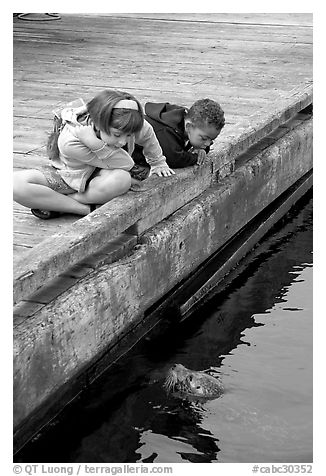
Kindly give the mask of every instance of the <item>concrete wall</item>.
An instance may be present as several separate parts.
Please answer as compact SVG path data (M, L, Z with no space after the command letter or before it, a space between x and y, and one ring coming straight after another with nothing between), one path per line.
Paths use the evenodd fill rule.
M36 411L67 383L86 368L95 356L100 354L121 335L141 320L145 310L163 296L189 274L257 214L308 171L312 168L312 120L298 121L297 126L284 135L284 129L275 143L247 160L232 173L173 214L143 234L139 243L129 255L112 264L105 265L83 277L71 288L14 328L14 425L17 429L32 413Z

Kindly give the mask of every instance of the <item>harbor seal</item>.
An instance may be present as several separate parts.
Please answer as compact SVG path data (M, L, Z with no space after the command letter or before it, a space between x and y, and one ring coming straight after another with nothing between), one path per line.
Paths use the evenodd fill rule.
M217 398L223 393L223 386L218 378L208 374L206 371L193 371L180 364L175 364L169 369L164 383L164 387L168 392L177 397L195 401L205 401Z

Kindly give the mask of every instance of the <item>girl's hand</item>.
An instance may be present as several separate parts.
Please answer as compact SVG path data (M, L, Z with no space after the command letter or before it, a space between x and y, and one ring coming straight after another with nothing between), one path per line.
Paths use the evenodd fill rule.
M92 125L76 125L75 128L75 134L80 141L90 149L93 150L97 150L101 148L105 143L100 139L98 139L96 135Z
M151 166L149 177L154 174L165 177L175 174L175 172L166 165L161 165L163 166L156 165L158 166Z
M198 151L198 156L197 163L198 165L202 165L205 161L207 155L205 151L206 150L200 149Z

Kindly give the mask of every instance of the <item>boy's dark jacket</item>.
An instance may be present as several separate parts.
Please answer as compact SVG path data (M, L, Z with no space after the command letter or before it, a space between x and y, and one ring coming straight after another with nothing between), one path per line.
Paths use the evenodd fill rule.
M152 126L165 156L167 160L167 164L172 168L179 168L193 165L197 163L198 154L187 151L192 147L189 143L188 138L185 132L184 124L184 120L186 108L168 103L146 103L145 108L145 118ZM137 164L143 161L137 160L138 154L137 152L134 159ZM208 152L209 148L205 150ZM186 140L188 143L186 146Z

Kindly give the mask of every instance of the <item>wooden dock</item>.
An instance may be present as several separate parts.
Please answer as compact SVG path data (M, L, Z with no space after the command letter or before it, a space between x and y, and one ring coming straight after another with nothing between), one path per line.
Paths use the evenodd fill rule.
M57 410L65 403L59 402L67 388L124 335L141 322L146 311L195 270L265 208L312 171L312 119L307 107L312 105L312 14L228 14L141 14L61 15L61 20L40 22L14 19L14 169L31 168L46 162L45 144L52 122L52 110L59 104L79 97L88 100L104 88L115 88L130 91L143 103L148 101L167 102L189 106L198 98L209 97L218 101L225 111L226 125L210 153L211 161L203 166L177 170L177 175L167 178L153 178L146 192L130 192L113 200L83 219L71 214L48 222L37 219L24 207L14 203L14 239L15 425L18 447ZM84 384L79 381L75 391L62 399L67 402ZM286 199L290 204L296 191ZM304 181L299 185L303 191L307 186Z
M51 129L52 110L59 103L82 97L86 100L105 88L116 88L132 92L143 103L149 101L168 102L189 106L198 98L209 97L220 102L226 114L226 126L218 141L240 133L236 125L253 115L259 115L273 109L275 102L289 95L293 89L309 84L312 79L312 15L306 14L121 14L116 16L63 15L60 21L33 22L14 19L14 169L31 168L46 162L45 146L47 134ZM14 203L14 256L16 261L37 244L75 221L79 217L69 216L43 223L31 215L30 211Z

